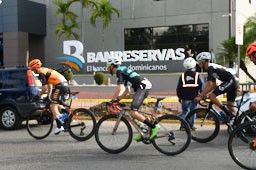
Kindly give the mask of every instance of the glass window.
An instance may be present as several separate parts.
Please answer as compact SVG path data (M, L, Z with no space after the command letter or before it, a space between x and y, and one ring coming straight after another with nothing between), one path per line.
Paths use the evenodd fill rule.
M1 89L10 88L16 88L25 87L27 83L26 82L26 75L24 71L16 70L4 70L6 71L1 71L0 78L0 87Z
M137 50L148 49L152 49L153 39L152 40L153 33L152 28L136 28L134 29L125 29L125 49L128 50Z
M191 24L189 25L183 25L163 27L136 28L125 29L125 50L129 50L152 49L165 49L172 48L189 47L193 51L201 52L202 51L209 51L209 24Z

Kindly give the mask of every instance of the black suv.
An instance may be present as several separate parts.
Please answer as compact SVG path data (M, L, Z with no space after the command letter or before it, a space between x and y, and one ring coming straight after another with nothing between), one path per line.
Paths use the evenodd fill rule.
M39 92L38 88L35 85L35 80L32 71L25 67L1 67L0 70L0 125L5 129L11 130L12 129L16 129L20 127L23 121L30 112L34 109L38 107L35 99Z

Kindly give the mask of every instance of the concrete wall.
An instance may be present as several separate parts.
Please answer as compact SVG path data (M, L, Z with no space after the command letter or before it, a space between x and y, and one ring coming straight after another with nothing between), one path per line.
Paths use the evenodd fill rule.
M131 28L145 27L158 26L167 26L191 24L205 23L209 23L209 47L214 49L215 52L218 45L229 36L229 26L228 17L223 17L222 15L227 14L229 7L228 1L218 0L166 0L162 1L144 0L111 0L111 2L120 12L120 18L113 16L111 24L104 30L102 29L102 25L100 21L97 22L97 27L96 28L89 23L90 10L84 10L84 15L82 28L84 37L80 39L84 41L86 51L84 52L95 51L93 52L108 50L106 51L115 50L124 50L124 28ZM55 17L55 9L54 5L48 2L49 4L47 11L47 17L46 56L49 57L45 60L49 63L53 62L55 57L62 54L62 40L58 41L53 30L59 21L59 18ZM79 3L73 5L72 7L80 17L81 15L81 8Z
M26 54L29 49L36 54L44 57L44 37L42 36L46 34L46 9L44 4L40 4L26 0L5 0L0 6L0 33L3 33L3 48L4 46L3 62L5 66L14 65L26 65ZM30 39L28 34L34 34L35 36L32 35ZM29 43L29 39L34 43L36 44ZM38 37L36 38L34 37L37 35L43 35Z
M26 63L26 51L27 51L29 47L28 40L28 33L20 32L4 32L3 35L4 44L3 42L4 50L4 65L6 66L21 65L25 65Z

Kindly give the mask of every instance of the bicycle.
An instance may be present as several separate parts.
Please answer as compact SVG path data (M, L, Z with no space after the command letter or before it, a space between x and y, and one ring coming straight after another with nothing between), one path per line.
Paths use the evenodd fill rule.
M198 142L202 143L206 143L212 141L218 134L220 130L220 125L219 114L220 114L213 105L212 101L208 101L205 99L201 100L205 103L208 103L208 108L198 108L189 112L185 119L189 124L192 129L192 126L195 130L192 131L192 139ZM240 110L241 106L245 103L243 100L245 94L249 92L245 90L242 94L242 97L239 105L237 108L237 112L235 116L229 117L226 114L226 120L222 123L225 123L228 127L228 131L229 133L238 125L246 121L251 121L256 118L252 116L254 115L249 111L247 111L241 112ZM204 107L206 107L207 105L203 104L201 101L199 104Z
M95 130L96 124L96 120L93 113L90 110L82 108L78 108L74 110L71 109L72 99L71 97L66 103L63 111L67 113L60 113L63 114L68 114L67 117L62 125L64 128L64 132L69 132L70 136L79 141L84 141L90 139L93 135ZM33 110L29 116L27 117L26 124L27 130L30 135L36 139L43 139L47 137L51 132L53 128L54 121L52 111L51 113L50 106L51 102L48 100L46 101L42 101L40 105L39 103L39 108Z
M151 129L147 126L139 121L135 120L129 115L130 107L120 103L115 103L111 105L118 108L118 113L111 113L104 116L99 120L96 126L95 133L95 138L97 143L104 151L109 153L116 154L125 151L130 145L132 141L133 132L132 125L137 132L143 136L142 142L145 144L152 144L160 152L167 155L176 155L184 151L189 145L191 141L191 134L189 126L185 120L176 115L166 113L160 116L157 116L157 113L163 109L160 108L160 101L165 98L156 98L156 102L153 108L153 113L139 111L140 113L150 117L152 121L156 122L160 125L160 129L158 134L156 138L152 140L149 139ZM180 125L184 125L184 131L180 131Z
M229 154L236 164L245 169L254 170L256 169L256 121L250 121L252 122L247 122L237 126L233 131L230 136L228 142L228 146Z

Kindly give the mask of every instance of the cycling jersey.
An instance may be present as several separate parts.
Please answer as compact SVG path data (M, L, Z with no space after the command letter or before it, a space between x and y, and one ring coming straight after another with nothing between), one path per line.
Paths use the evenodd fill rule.
M117 80L117 84L123 84L126 86L129 84L127 83L131 83L132 87L134 90L135 94L133 95L133 99L131 105L131 110L138 110L139 108L142 104L145 98L147 97L152 86L151 82L147 79L142 77L137 73L136 72L129 69L125 66L119 66L117 69L116 74Z
M227 101L234 102L237 95L237 91L238 85L233 74L229 71L223 67L219 65L210 63L208 67L208 74L207 81L216 81L216 79L217 79L223 82L218 86L217 86L213 92L216 96L226 93L227 95Z
M224 68L226 67L219 67L219 65L215 64L209 63L208 70L208 75L207 80L214 81L217 79L218 79L223 82L230 81L232 79L234 79L234 77L231 72L228 71Z
M132 87L134 90L136 92L138 88L145 89L151 89L152 85L151 84L147 79L142 77L137 73L136 72L129 69L125 66L119 66L117 69L116 74L117 80L117 84L124 84L126 86L129 84L127 83L131 83Z
M43 85L47 84L51 84L55 86L60 83L66 83L67 81L64 76L59 73L56 71L55 70L43 67L40 68L36 70L38 71L35 71L39 74L39 78L41 79Z
M55 102L54 103L64 104L63 103L66 99L65 100L65 95L69 93L69 89L67 81L63 75L62 75L56 71L55 70L43 67L40 68L35 71L39 74L39 79L41 80L42 84L42 85L51 84L54 86L54 90L53 88L51 99Z

